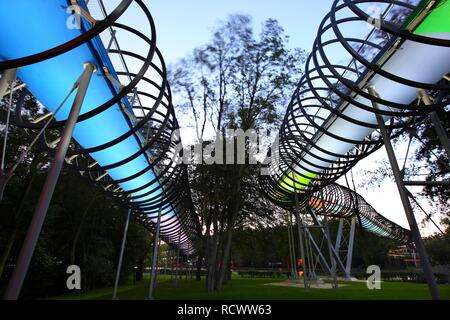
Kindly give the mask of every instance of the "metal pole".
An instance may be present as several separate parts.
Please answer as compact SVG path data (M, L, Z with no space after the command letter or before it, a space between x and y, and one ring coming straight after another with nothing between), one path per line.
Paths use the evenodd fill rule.
M303 242L303 232L302 228L303 224L300 218L300 216L298 208L298 201L297 192L294 191L295 206L295 210L297 222L298 229L299 243L302 262L303 271L304 289L305 291L309 291L309 286L308 281L306 275L307 275L307 271L305 267L306 265L305 255L304 251Z
M342 218L340 219L339 220L339 224L336 239L335 247L335 251L339 253L341 244L342 234L344 226L344 219Z
M392 145L390 141L388 132L383 119L381 115L375 114L388 157L390 162L397 186L407 219L411 229L411 233L413 238L422 263L424 274L426 278L432 298L436 300L440 300L440 295L434 276L430 262L427 255L426 251L411 205L409 201L407 192L402 180L402 176ZM369 85L368 90L369 94L377 98L378 96L373 85ZM378 103L372 101L373 108L379 110Z
M288 241L289 257L289 263L291 275L292 275L292 263L291 246L291 242L289 229L289 225L287 225Z
M306 260L308 268L308 279L311 279L316 280L316 277L314 268L314 264L312 255L312 251L309 236L308 238L305 234L305 241L306 255L307 259Z
M173 250L169 248L168 252L170 263L169 261L170 265L170 279L173 284L173 269L174 265L173 258Z
M149 300L153 300L153 291L155 286L156 280L156 270L158 257L159 245L159 239L160 227L162 208L160 208L158 215L156 230L154 237L153 254L152 262L151 277L149 287L148 295L147 299Z
M294 261L292 253L292 246L290 225L289 218L288 219L288 226L287 224L288 238L289 253L290 265L290 271L292 276L294 277L294 268L293 270Z
M161 255L161 239L159 236L158 247L157 256L156 273L156 278L160 272L159 266L159 262ZM155 281L154 286L155 289L157 286L157 281Z
M351 221L350 231L348 241L347 255L346 262L346 272L349 276L351 274L352 258L353 254L354 240L355 233L356 217L353 217Z
M309 238L318 256L320 262L321 261L322 261L321 266L322 264L322 268L325 268L331 275L331 268L328 264L327 260L326 259L323 255L319 247L313 238L313 237L310 232L309 229L305 229L305 232L306 234Z
M291 240L292 248L291 246L292 254L292 267L294 279L298 279L297 265L296 260L297 262L296 251L295 247L296 248L294 235L292 221L291 217L291 213L289 211L289 220L290 226L289 224L289 229Z
M179 233L177 249L176 264L176 268L175 281L177 288L179 285L179 274L181 277L180 269L179 271L180 263L180 245L181 233Z
M430 117L433 123L436 132L438 137L448 156L450 159L450 141L442 124L438 116L437 112L434 111L430 113ZM423 100L424 104L428 106L433 104L429 96L424 89L418 89L419 97Z
M345 267L340 258L338 252L337 253L332 245L331 248L331 249L334 256L335 260L337 263L337 265L345 275L346 278L350 279L350 275L348 274L347 273ZM325 232L324 227L319 220L317 216L314 212L314 211L310 209L308 210L314 221L319 227L324 237L324 238L328 240L328 236L326 230Z
M333 289L337 290L338 286L337 281L336 269L337 270L336 260L333 254L333 247L330 234L328 221L326 213L324 211L324 225L326 229L325 231L326 233L328 246L330 259L331 263L331 275L333 279ZM323 200L323 195L322 198Z
M319 279L318 278L316 272L316 270L318 259L315 259L315 257L311 243L311 238L310 240L308 236L308 242L310 254L310 257L312 269L312 274L315 280Z
M113 291L112 299L115 300L117 299L117 292L120 275L121 271L124 252L125 247L128 228L130 218L131 214L131 209L128 209L128 210L124 227L119 258L118 264L116 272L115 281Z
M311 275L310 260L308 246L308 237L304 236L303 239L304 239L305 259L302 264L302 266L304 269L304 276L308 278L310 280L312 279ZM304 235L304 233L302 234ZM304 263L304 267L303 265ZM307 273L306 271L307 269Z
M64 161L70 142L74 128L78 118L92 75L96 68L92 63L84 63L84 72L78 80L78 90L63 132L46 180L44 185L30 225L18 258L17 263L4 296L5 300L16 300L20 292L40 233L43 225L50 202L63 165Z
M417 260L415 249L414 247L412 251L413 256L414 266L417 268L418 265Z

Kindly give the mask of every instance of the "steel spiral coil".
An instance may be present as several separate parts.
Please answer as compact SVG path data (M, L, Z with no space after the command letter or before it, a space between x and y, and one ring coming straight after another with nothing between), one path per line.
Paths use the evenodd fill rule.
M118 111L126 120L130 130L98 145L83 146L75 139L73 139L66 157L66 168L78 174L87 182L93 185L102 193L112 198L122 206L131 209L133 213L143 224L151 229L155 227L158 215L161 209L161 238L170 245L180 248L184 254L192 254L194 250L194 243L199 231L199 224L191 198L186 166L175 164L173 160L176 145L182 142L178 139L173 139L173 134L179 127L175 114L165 64L161 53L156 46L156 28L149 10L142 0L122 0L109 14L102 1L98 1L99 7L103 12L104 18L91 23L83 17L80 35L56 46L27 56L11 58L0 62L0 70L16 68L25 68L60 57L81 46L87 44L98 57L98 71L114 93L113 98L78 115L77 126L99 118L112 110ZM65 124L65 119L53 120L49 123L33 121L27 114L27 110L18 105L10 120L11 125L23 128L30 138L47 126L37 146L54 155L57 144L48 141L49 133L61 130ZM119 160L102 165L95 159L99 154L113 148L118 148L131 139L139 146L133 153L124 155ZM130 8L140 11L140 16L145 18L148 34L121 22L121 17L125 15ZM114 180L109 173L115 170L129 166L144 157L146 165L139 168L138 172L129 171L129 175ZM122 187L131 182L146 178L150 172L153 178L131 188ZM119 46L116 32L122 36L136 39L133 43L129 41ZM79 5L86 12L90 11L82 0ZM139 41L138 50L131 45ZM67 1L68 6L79 2ZM106 122L105 127L98 130L109 129ZM120 69L118 61L124 64Z
M330 11L321 22L311 53L306 62L305 73L295 90L279 131L279 146L269 153L270 161L266 166L269 175L261 177L261 186L266 195L280 205L292 206L295 192L299 195L301 201L308 202L322 190L326 190L323 201L333 203L342 196L340 207L351 207L343 193L343 189L334 182L351 169L356 163L381 147L384 143L378 131L377 116L381 116L388 129L391 139L396 137L409 128L424 120L429 113L445 106L450 87L446 75L450 70L450 34L448 24L449 3L445 1L424 1L414 4L404 1L334 0ZM424 105L418 98L418 89L423 90L435 98L432 104ZM377 19L365 12L372 6L379 6L381 14ZM387 223L392 233L396 234L395 227ZM375 221L376 217L369 213L370 221ZM364 36L356 36L362 29Z

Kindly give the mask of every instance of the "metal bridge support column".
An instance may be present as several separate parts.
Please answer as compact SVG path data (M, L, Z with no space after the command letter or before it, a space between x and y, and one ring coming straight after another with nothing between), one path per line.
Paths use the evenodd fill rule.
M324 214L324 223L325 229L324 231L326 235L327 240L328 248L331 264L331 274L333 281L333 289L336 290L338 289L337 277L336 272L337 274L337 267L336 260L333 254L333 249L334 249L332 244L328 221L326 214Z
M346 274L351 275L352 258L353 254L354 241L355 233L356 217L352 217L348 241L347 253L346 264Z
M291 226L287 225L288 239L289 258L290 272L292 276L293 274L293 266L292 261L293 261L292 257L291 242L290 231L290 227Z
M340 220L339 218L339 223L337 233L335 245L335 251L339 252L340 250L342 238L342 235L344 227L344 220L342 217Z
M319 246L318 246L308 228L305 228L306 235L308 236L312 244L314 249L316 252L322 267L322 269L324 269L331 274L331 268L326 259L322 253Z
M292 278L296 279L298 276L295 266L295 247L293 241L291 222L291 214L292 213L288 212L288 224L287 228L288 234L289 256L290 260L290 270Z
M302 261L303 277L304 285L304 289L305 291L309 291L309 284L307 278L306 262L304 250L303 239L303 225L302 221L300 217L298 205L298 197L296 192L294 192L295 204L295 211L297 223L300 251Z
M291 248L292 252L291 256L292 260L292 267L293 277L294 279L298 279L299 275L298 276L297 264L297 260L296 249L294 233L294 228L291 217L291 212L289 212L289 229L291 240Z
M118 285L122 266L123 258L127 235L129 222L131 214L131 209L128 209L128 210L124 227L119 258L119 259L116 272L115 281L113 289L112 299L114 300L118 299L117 294Z
M350 275L346 272L346 269L340 258L338 253L333 246L330 246L331 250L338 267L339 267L344 274L347 279L350 279ZM328 236L326 230L324 230L324 227L313 210L310 209L308 210L313 219L315 223L319 226L322 233L325 238L328 242Z
M89 84L93 73L95 72L96 68L92 63L85 63L84 68L84 72L78 80L78 89L65 127L62 133L60 141L43 188L30 225L28 230L22 247L16 265L4 296L5 300L16 300L19 295L33 254L41 231L52 196L58 180L71 139L73 131L79 115Z
M411 231L412 236L416 245L417 250L420 257L423 268L424 274L426 278L432 298L435 300L440 300L440 295L428 256L422 239L420 233L408 196L406 188L404 184L403 179L389 136L383 117L379 114L375 113L380 131L385 147L397 186L399 193ZM379 97L373 85L369 85L367 88L370 95L374 97ZM373 108L376 110L380 110L378 103L372 101Z
M158 245L158 249L157 256L158 254L157 262L159 262L161 254L161 237L159 237ZM159 263L157 263L156 266L156 278L160 272L159 265ZM155 281L154 286L154 288L156 288L158 284L157 285L157 281Z
M160 226L162 209L160 208L157 221L156 230L154 235L153 254L152 261L151 276L149 285L149 289L147 299L149 300L153 300L153 291L155 286L156 280L156 271L158 258L159 244L159 240Z
M308 272L308 279L313 280L317 280L316 274L315 273L314 260L312 254L311 242L309 238L305 236L305 237L306 259Z

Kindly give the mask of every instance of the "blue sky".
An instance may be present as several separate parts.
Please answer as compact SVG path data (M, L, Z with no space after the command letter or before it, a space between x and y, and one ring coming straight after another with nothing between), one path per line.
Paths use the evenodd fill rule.
M179 59L184 57L195 48L207 42L211 36L211 32L220 20L225 20L229 14L248 14L253 18L255 27L259 28L262 22L269 18L273 18L277 20L290 38L290 46L299 47L309 51L312 46L320 22L328 11L332 3L331 0L308 1L294 0L195 0L188 1L184 0L152 0L147 2L157 27L157 44L163 53L167 64L175 63Z

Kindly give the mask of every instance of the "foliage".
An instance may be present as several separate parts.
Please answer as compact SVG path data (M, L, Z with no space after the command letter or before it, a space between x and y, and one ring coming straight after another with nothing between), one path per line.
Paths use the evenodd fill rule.
M57 294L67 293L66 282L67 277L66 268L72 264L80 265L82 276L82 291L111 285L115 274L126 211L85 183L71 172L63 172L59 179L22 291L22 298L44 297ZM4 291L16 261L45 179L48 166L49 155L38 147L32 150L17 168L5 188L4 197L0 203L0 249L1 259L0 284L0 294ZM121 277L123 281L129 278L138 262L146 258L149 251L150 235L136 220L132 219L129 226L127 246ZM36 132L12 126L8 130L9 135L5 158L6 172L13 166L34 137ZM26 90L14 92L12 106L14 111L20 101L24 98L24 117L34 118L43 112L37 102ZM46 133L49 140L56 132L50 130ZM7 105L9 100L3 99L1 107ZM3 119L6 113L3 108L0 114Z
M257 228L239 228L236 232L234 239L233 254L233 264L235 268L244 267L270 268L272 263L281 263L282 267L287 268L289 263L288 233L286 224L282 224L275 227ZM388 257L388 251L396 245L399 245L395 241L377 236L356 226L352 268L363 269L372 264L378 265L382 268L392 268L403 267ZM320 247L323 255L328 256L327 245L321 241L322 238L317 228L309 230ZM338 220L329 220L330 233L334 243L336 237L338 226ZM294 239L296 243L297 257L299 257L298 246L298 235L297 228L294 226ZM344 242L341 249L346 249Z
M444 218L441 223L446 226L444 234L437 234L424 239L427 252L433 264L446 265L450 264L450 218Z
M210 141L220 136L225 137L226 129L253 129L270 128L279 123L280 110L285 107L301 74L301 66L305 57L304 52L298 49L288 49L288 39L275 19L265 21L258 36L254 34L251 20L248 16L233 15L214 30L211 41L197 49L188 57L184 59L172 69L170 81L177 98L177 105L193 120L187 124L195 128L195 139L204 147L210 145ZM233 231L238 225L263 218L265 224L275 218L277 209L262 197L259 193L256 177L259 173L256 167L247 164L223 165L219 163L208 166L201 164L190 166L190 181L193 192L193 197L201 223L203 236L197 245L199 254L198 271L205 257L208 273L207 287L209 291L219 290L226 280L232 241Z

